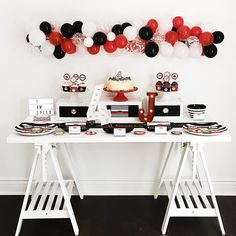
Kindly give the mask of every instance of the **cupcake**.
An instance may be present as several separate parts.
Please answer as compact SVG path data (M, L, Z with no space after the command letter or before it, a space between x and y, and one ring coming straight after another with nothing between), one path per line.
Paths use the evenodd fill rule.
M178 91L178 83L176 82L172 82L171 87L171 91Z
M156 90L158 91L162 91L163 89L162 90L163 83L160 81L159 80L156 84Z
M86 84L84 83L82 83L80 84L78 90L79 88L79 92L85 92L86 90Z
M163 85L163 91L165 92L169 92L171 88L171 84L168 82L164 82Z
M78 85L76 84L72 84L70 88L70 92L78 92Z
M64 92L69 92L70 90L70 86L68 82L64 82L62 87Z

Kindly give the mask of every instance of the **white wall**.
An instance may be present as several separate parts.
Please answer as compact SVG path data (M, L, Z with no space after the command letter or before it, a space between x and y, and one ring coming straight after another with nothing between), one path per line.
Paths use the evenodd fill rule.
M56 99L61 96L60 87L63 73L86 73L91 91L94 85L105 80L108 74L122 70L126 75L131 75L143 95L154 82L154 76L158 71L167 70L179 72L183 96L182 98L186 104L192 102L202 102L208 105L207 112L216 120L228 126L234 140L231 144L206 145L207 159L213 180L231 186L228 190L236 195L236 167L235 136L236 132L235 117L235 59L236 47L235 39L236 33L234 24L236 19L233 0L224 1L220 0L198 1L192 2L184 0L180 1L160 1L156 0L142 1L117 1L103 0L99 1L73 0L62 1L0 0L0 64L1 84L0 101L1 107L0 128L1 132L0 139L0 189L2 193L7 192L13 193L24 188L17 188L16 183L25 183L30 171L32 149L30 145L14 145L6 144L6 136L13 131L13 127L24 119L27 114L27 99L33 97L52 97ZM77 55L69 56L60 61L55 59L33 54L28 49L25 39L27 26L31 22L39 23L44 20L57 23L72 22L77 19L82 21L91 20L100 25L107 23L112 24L139 19L147 20L152 17L157 18L171 17L181 14L190 25L207 22L213 23L215 30L222 30L225 34L225 41L219 45L218 55L213 59L202 58L181 60L174 58L164 58L160 56L151 59L144 56L124 55L118 57L105 55L93 56L81 53ZM147 194L151 192L161 159L160 154L164 153L165 147L146 144L139 146L133 144L115 145L107 145L90 145L89 150L93 149L93 153L87 150L88 146L73 147L74 153L79 151L82 155L76 156L82 180L87 184L84 189L87 193L98 194L111 192L119 194L126 193L138 193ZM218 192L222 194L228 193L221 188ZM169 173L171 174L175 165L175 161ZM94 186L104 186L95 188Z

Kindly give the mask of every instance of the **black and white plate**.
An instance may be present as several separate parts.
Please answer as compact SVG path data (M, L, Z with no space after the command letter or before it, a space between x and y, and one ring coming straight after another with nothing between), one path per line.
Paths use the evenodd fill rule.
M35 136L46 135L54 132L57 128L57 126L53 124L37 125L30 124L24 123L21 124L15 127L15 132L20 135L27 136Z
M183 130L188 133L191 134L195 135L208 136L214 136L219 135L226 131L227 131L227 127L226 127L222 125L217 124L209 126L200 126L188 124L187 124L183 126Z

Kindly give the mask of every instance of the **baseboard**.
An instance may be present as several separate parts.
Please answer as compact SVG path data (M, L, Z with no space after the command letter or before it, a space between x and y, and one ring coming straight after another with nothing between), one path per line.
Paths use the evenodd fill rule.
M85 180L81 182L81 190L85 196L88 195L154 195L156 183L152 181L142 181L114 180L110 181L106 180ZM0 180L0 195L22 195L25 193L27 181L25 180ZM236 181L214 181L213 185L216 195L236 196ZM160 192L161 195L166 195L165 189L163 187ZM207 185L204 182L203 185ZM74 194L78 194L75 191Z

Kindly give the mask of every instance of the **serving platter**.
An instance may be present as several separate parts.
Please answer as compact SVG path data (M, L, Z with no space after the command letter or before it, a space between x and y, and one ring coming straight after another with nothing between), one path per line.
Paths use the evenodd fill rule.
M183 126L183 130L188 133L190 134L204 136L214 136L219 135L226 131L227 131L227 127L226 127L222 125L217 124L208 126L200 126L188 124L187 124Z
M15 132L20 135L27 136L35 136L46 135L54 132L57 128L57 126L53 124L45 125L31 125L23 123L15 127Z

